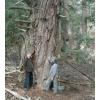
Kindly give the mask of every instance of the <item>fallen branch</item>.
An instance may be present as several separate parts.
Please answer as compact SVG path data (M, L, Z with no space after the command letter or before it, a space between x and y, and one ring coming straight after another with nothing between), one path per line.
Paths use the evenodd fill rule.
M65 80L59 79L58 78L58 82L65 83L73 84L78 85L90 85L92 83L81 83L69 82Z
M22 96L16 92L15 91L11 91L10 89L5 88L6 91L18 98L24 100L30 100L30 98L26 98Z
M91 78L87 75L75 67L70 63L67 61L65 62L68 64L77 71L87 78L91 81L94 82L94 79Z
M5 74L10 74L16 72L20 72L20 70L14 70L10 72L6 72Z
M27 30L19 28L17 28L21 31L26 32Z
M10 84L11 86L15 86L17 84L11 83Z
M12 76L6 76L4 77L12 78Z

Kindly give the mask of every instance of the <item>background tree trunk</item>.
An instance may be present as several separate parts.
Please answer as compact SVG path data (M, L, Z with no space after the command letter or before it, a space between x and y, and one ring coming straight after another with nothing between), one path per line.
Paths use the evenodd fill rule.
M82 33L88 34L87 33L87 0L82 0L82 23L81 21L82 27Z

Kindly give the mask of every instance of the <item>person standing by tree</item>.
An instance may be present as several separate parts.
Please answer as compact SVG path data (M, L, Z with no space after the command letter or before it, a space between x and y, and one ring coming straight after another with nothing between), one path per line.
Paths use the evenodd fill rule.
M53 58L48 62L51 64L51 68L49 74L49 76L46 82L46 90L49 90L52 84L53 88L53 92L56 93L57 93L58 83L57 85L58 81L57 83L58 71L58 66L57 61L55 57L51 57Z
M25 74L24 87L27 91L28 90L32 87L33 83L33 64L31 58L31 54L28 53L24 61L22 66L23 66L20 70L20 71L24 70L25 72Z

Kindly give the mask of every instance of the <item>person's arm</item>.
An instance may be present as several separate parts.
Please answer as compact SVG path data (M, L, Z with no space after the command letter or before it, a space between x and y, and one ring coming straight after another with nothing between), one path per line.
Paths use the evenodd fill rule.
M58 78L58 66L57 64L56 73L56 78Z
M20 71L23 71L23 65L20 66Z
M55 78L57 71L57 65L56 64L52 65L52 66L50 70L50 76L52 80Z
M53 79L56 78L58 78L58 64L55 64L54 70L54 74Z
M20 69L20 71L23 71L26 65L26 59L24 59Z

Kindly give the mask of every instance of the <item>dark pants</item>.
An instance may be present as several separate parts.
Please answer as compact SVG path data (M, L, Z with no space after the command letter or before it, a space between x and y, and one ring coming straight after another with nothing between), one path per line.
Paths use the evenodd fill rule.
M31 72L25 72L25 77L24 84L24 88L28 89L32 87L31 86L33 85L33 73Z
M49 89L52 90L53 88L53 81L51 81Z

